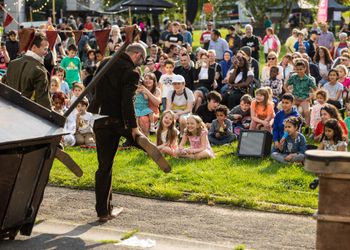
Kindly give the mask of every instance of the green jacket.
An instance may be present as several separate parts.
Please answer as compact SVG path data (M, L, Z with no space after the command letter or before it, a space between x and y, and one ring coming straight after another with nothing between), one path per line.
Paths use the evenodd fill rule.
M49 94L49 83L48 73L45 67L37 60L29 56L24 55L23 57L11 61L8 67L6 77L6 84L15 89L21 92L23 96L33 100L39 104L51 110L51 102Z

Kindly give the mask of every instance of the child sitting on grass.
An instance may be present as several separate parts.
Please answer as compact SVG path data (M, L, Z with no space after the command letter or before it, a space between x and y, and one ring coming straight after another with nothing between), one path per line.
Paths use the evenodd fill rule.
M210 145L208 138L208 132L205 125L200 117L196 115L191 115L187 120L187 125L179 147L178 154L179 157L194 159L214 158L215 156ZM188 139L190 143L190 148L185 148L186 143Z
M303 134L298 132L302 123L302 118L298 117L289 117L284 121L285 133L279 143L278 151L272 153L271 158L279 162L287 164L295 162L303 162L305 158L306 144L306 140Z
M232 128L232 123L227 117L228 112L228 108L224 105L221 105L215 110L217 119L213 120L211 127L209 131L209 142L213 145L222 145L227 144L232 142L237 138L234 134Z
M239 136L241 128L242 129L249 129L251 120L250 113L250 108L252 100L252 97L248 94L246 94L242 96L240 100L240 104L236 106L229 112L228 117L232 122L233 130L236 136Z
M176 123L175 115L171 110L168 110L164 111L160 119L159 127L157 131L157 146L160 151L164 154L167 154L172 156L176 156L176 152L178 147L178 141L177 139L179 132L175 127Z
M94 120L93 115L89 112L87 112L88 102L88 100L84 97L78 104L76 108L78 111L76 118L76 130L75 137L77 146L78 145L84 145L90 147L94 147L95 143L93 131L93 124Z
M326 91L323 89L321 89L316 92L316 99L317 103L315 103L312 107L311 115L310 126L313 132L314 132L315 129L317 125L321 120L320 111L323 106L324 106L328 99L328 95Z
M265 88L261 88L256 91L256 96L255 100L252 101L251 108L251 117L252 121L250 125L250 130L256 130L254 129L262 130L271 131L274 115L275 117L274 109L274 105L270 100L269 91Z
M347 151L347 143L344 141L342 128L341 127L336 119L330 119L325 123L324 128L323 139L319 146L318 145L318 149L322 150L337 151Z
M294 106L294 97L293 95L289 93L285 93L282 97L281 99L281 103L282 109L276 114L273 125L273 135L274 149L272 150L278 149L280 145L279 143L282 138L284 134L284 121L289 117L296 117L300 116L297 110Z

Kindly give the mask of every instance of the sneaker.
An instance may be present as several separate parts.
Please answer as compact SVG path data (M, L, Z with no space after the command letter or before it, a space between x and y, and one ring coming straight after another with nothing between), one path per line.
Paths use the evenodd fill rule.
M156 131L155 125L156 124L152 123L150 125L150 131L151 133L155 133Z

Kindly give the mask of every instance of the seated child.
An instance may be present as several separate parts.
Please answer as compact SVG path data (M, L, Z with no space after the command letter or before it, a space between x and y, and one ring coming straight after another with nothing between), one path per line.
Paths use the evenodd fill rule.
M322 150L337 151L347 151L347 143L344 141L342 128L341 127L336 119L330 119L325 123L324 128L323 139L319 146L318 145L318 149Z
M324 83L323 89L327 91L328 95L328 103L332 104L339 109L341 109L343 104L343 100L342 97L343 93L343 89L344 89L342 84L338 82L339 75L337 70L333 69L331 69L328 73L328 78L329 80L330 81L325 84Z
M323 89L321 89L316 92L316 99L317 103L315 103L312 107L310 124L310 128L314 131L319 121L320 122L321 120L320 111L323 106L324 106L328 99L328 95L326 91Z
M212 122L209 132L209 142L213 145L221 145L233 142L237 137L236 136L233 132L232 126L232 122L227 117L229 109L224 105L220 105L215 111L216 115L216 119Z
M248 94L246 94L242 96L240 100L240 104L236 106L229 112L228 117L232 122L233 130L236 136L239 136L241 128L242 129L249 129L250 124L251 120L250 119L250 106L252 101L252 97Z
M267 89L265 88L261 88L256 91L256 95L255 100L252 101L251 108L251 117L252 121L250 125L250 130L254 130L256 129L261 130L271 131L273 120L275 115L274 110L274 106L272 102L270 101L270 97Z
M337 108L333 105L326 103L321 109L320 113L321 119L321 120L317 125L315 129L314 136L314 140L319 143L322 139L324 130L324 125L328 120L332 118L338 120L339 123L343 130L343 135L344 139L348 142L348 130L345 123L344 122L341 117Z
M201 117L203 121L206 125L209 130L211 125L211 124L214 119L216 119L216 115L215 112L216 108L220 105L220 103L222 100L221 94L216 91L212 91L208 93L207 98L207 102L203 104L196 110L196 114Z
M282 91L283 83L281 79L277 79L278 74L279 72L279 68L275 66L272 66L270 69L270 78L262 82L261 86L264 87L269 87L272 89L273 95L274 97L279 98L282 93Z
M289 93L285 93L281 98L281 103L282 109L276 114L273 125L273 134L274 150L278 149L280 147L279 143L282 138L284 134L284 121L289 117L299 117L300 115L297 110L294 106L294 97L293 95Z
M93 125L94 119L92 113L88 112L87 113L88 102L86 98L83 98L79 103L76 108L78 112L76 116L76 131L75 136L77 145L95 146L95 142L93 132Z
M279 141L279 145L276 151L271 154L271 158L279 162L289 164L287 163L299 162L303 162L305 158L306 144L306 140L304 135L298 132L302 123L302 119L299 117L290 117L284 120L285 133L281 140Z
M187 125L180 144L177 155L180 157L187 158L195 159L214 158L215 156L210 145L208 138L208 132L205 125L200 117L196 115L191 115L187 120ZM186 143L188 139L190 143L190 148L184 148Z
M65 104L66 96L61 92L55 92L54 94L53 92L52 99L53 105L52 110L62 115L64 114L65 108Z
M175 126L176 121L174 113L170 110L165 110L167 111L164 111L160 119L159 127L157 131L157 146L160 151L165 154L171 155L172 156L176 156L176 152L178 147L178 140L177 140L179 132L176 128Z
M138 88L135 92L135 103L134 101L135 107L135 115L138 120L139 125L140 123L140 117L147 116L148 116L150 123L150 128L149 132L154 133L152 132L156 132L156 130L154 122L154 113L149 104L148 96L143 92L144 88L147 88L146 84L145 86L145 81L142 82L143 89L140 85ZM154 88L156 88L156 82L154 82Z

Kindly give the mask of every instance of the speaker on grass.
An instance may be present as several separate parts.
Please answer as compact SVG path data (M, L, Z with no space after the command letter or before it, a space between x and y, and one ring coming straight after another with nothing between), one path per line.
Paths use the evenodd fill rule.
M271 133L267 131L253 130L241 130L239 140L237 151L238 156L243 157L245 156L250 157L260 157L267 156L271 154L272 135Z

